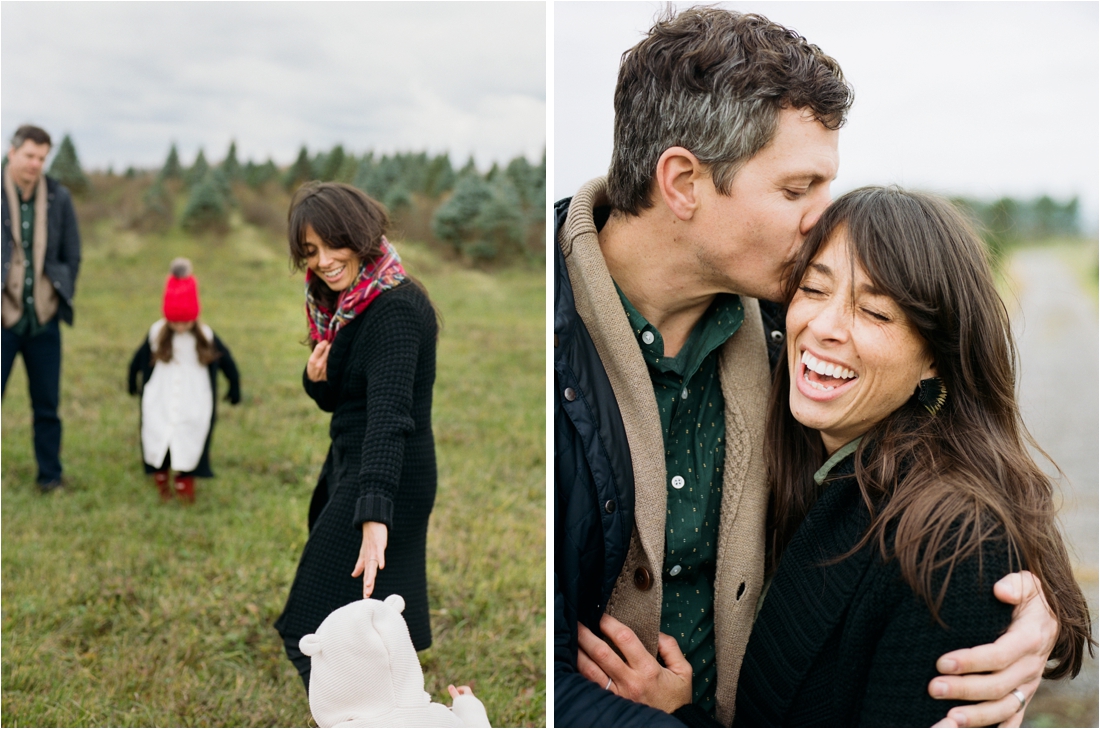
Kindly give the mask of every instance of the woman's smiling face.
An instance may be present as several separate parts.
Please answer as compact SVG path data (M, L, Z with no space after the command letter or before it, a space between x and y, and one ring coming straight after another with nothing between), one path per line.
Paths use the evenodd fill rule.
M331 248L325 243L311 226L307 224L304 237L306 251L308 254L305 265L333 291L340 292L351 286L359 272L360 262L355 252L347 248Z
M820 431L829 454L861 435L903 405L912 396L921 379L936 376L930 349L893 299L877 290L857 261L850 259L846 234L842 227L823 245L806 270L787 312L788 360L791 382L789 398L792 414L802 424Z

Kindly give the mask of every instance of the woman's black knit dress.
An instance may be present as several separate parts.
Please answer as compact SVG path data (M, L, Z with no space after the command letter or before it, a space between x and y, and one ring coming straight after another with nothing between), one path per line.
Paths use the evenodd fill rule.
M310 505L309 522L310 531L285 608L275 625L308 688L309 659L298 651L298 640L316 629L331 611L362 598L362 578L351 578L362 543L361 524L366 521L385 522L389 530L384 569L378 572L373 598L382 599L391 594L401 594L406 604L404 615L416 650L431 646L425 563L426 535L438 481L431 421L432 390L435 377L437 326L436 315L425 293L409 281L380 294L365 310L338 332L328 355L326 382L312 382L302 375L306 391L324 411L333 412L330 428L331 445Z

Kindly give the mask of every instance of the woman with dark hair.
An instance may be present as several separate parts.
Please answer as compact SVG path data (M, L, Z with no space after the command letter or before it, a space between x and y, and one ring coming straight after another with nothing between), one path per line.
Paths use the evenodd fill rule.
M436 313L423 287L405 272L397 252L385 237L388 219L384 207L354 187L336 183L313 183L299 189L290 206L288 232L291 261L306 272L306 307L312 352L303 375L304 388L322 410L333 414L329 431L332 442L311 501L308 518L309 536L283 613L275 625L308 690L310 659L299 651L299 639L313 632L332 611L358 599L399 594L405 601L404 616L417 651L431 646L425 563L426 536L437 480L431 413L438 327Z
M787 345L772 388L766 449L770 486L768 577L740 675L735 722L745 726L928 726L944 717L945 703L928 695L938 657L952 650L994 641L1010 623L1012 608L994 598L992 584L1005 574L1026 568L1038 578L1060 629L1047 677L1076 676L1085 650L1093 647L1088 609L1056 525L1051 481L1034 462L1026 447L1037 447L1023 426L1015 395L1015 351L1007 312L996 291L981 241L947 201L894 188L863 188L836 200L811 232L793 263L787 286Z

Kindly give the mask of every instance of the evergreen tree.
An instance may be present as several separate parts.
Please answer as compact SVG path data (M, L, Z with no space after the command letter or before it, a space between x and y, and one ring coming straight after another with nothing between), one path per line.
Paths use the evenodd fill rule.
M195 161L191 168L187 171L185 181L188 186L193 186L201 182L206 176L210 168L203 151L201 147Z
M452 196L437 209L432 221L433 232L438 238L451 244L456 251L460 251L473 240L478 231L476 223L481 209L493 195L489 185L478 174L464 174L456 181Z
M171 227L173 220L173 203L167 189L161 179L157 179L146 191L143 197L144 209L141 223L148 229L164 231Z
M237 157L237 150L235 140L232 140L226 157L221 166L221 169L229 181L236 180L242 178L242 169Z
M269 158L263 165L257 165L249 161L246 166L244 172L244 178L247 185L255 189L260 187L270 181L278 178L278 169L274 162Z
M377 200L384 201L391 189L398 185L402 177L400 159L384 155L381 160L373 161L365 167L362 164L356 178L356 186Z
M327 159L327 155L323 152L319 151L311 160L311 179L316 180L322 180Z
M437 198L445 192L452 189L455 183L456 175L447 154L440 154L431 160L427 170L424 192L429 198Z
M539 166L535 168L534 175L535 185L533 197L535 205L533 219L539 222L544 222L545 218L547 198L546 197L546 152L544 147L543 155Z
M324 181L335 181L344 163L346 155L342 145L337 144L323 159L321 166L320 174L318 178Z
M358 164L351 184L363 191L367 192L370 179L373 174L374 162L373 150L365 154L361 159Z
M335 180L351 184L357 173L359 162L353 154L347 154L342 164L336 174Z
M209 172L203 179L191 188L190 195L181 220L182 227L189 232L198 233L206 231L225 232L228 228L228 218L229 206L213 174Z
M472 175L478 175L476 165L473 157L471 154L464 166L459 170L458 175L460 177Z
M87 191L89 187L89 180L81 168L74 145L69 135L67 133L63 139L48 173L63 184L74 194L81 194Z
M182 179L183 175L183 169L179 159L177 148L175 142L171 146L169 154L160 172L160 179Z
M284 178L284 186L287 190L292 192L298 188L303 183L314 179L311 162L304 144L300 150L298 157L294 164L289 168Z
M490 195L484 200L474 220L475 235L472 240L467 241L463 248L464 252L476 259L490 260L505 252L524 252L525 217L521 207L520 196L513 182L505 174L498 174L495 180L488 184Z
M229 206L236 206L236 201L233 197L230 180L224 169L219 168L210 170L209 176L211 180L216 186L224 199Z

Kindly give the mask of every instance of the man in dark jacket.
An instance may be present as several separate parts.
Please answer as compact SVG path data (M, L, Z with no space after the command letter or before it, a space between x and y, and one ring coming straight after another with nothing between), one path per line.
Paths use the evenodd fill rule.
M50 135L38 127L23 125L13 135L3 176L2 217L3 221L2 256L2 384L4 393L16 355L22 353L26 369L34 418L34 445L38 468L37 485L44 494L63 486L60 453L62 428L58 412L60 388L61 344L59 321L73 325L72 301L81 258L80 236L70 194L66 188L43 173L43 166L51 147Z
M766 482L761 459L769 348L780 347L785 334L777 310L756 300L778 298L783 267L828 204L838 163L837 134L853 97L836 62L795 34L765 19L714 8L693 8L661 21L623 58L615 95L615 141L609 177L591 182L555 207L555 724L559 726L670 726L732 722L738 672L762 586ZM935 697L984 701L950 711L969 726L1020 720L1024 698L1035 690L1058 629L1032 588L1024 589L1017 578L1015 595L998 594L1004 601L1027 605L1001 642L940 658L939 671L953 674L991 672L990 676L940 676L929 686Z

